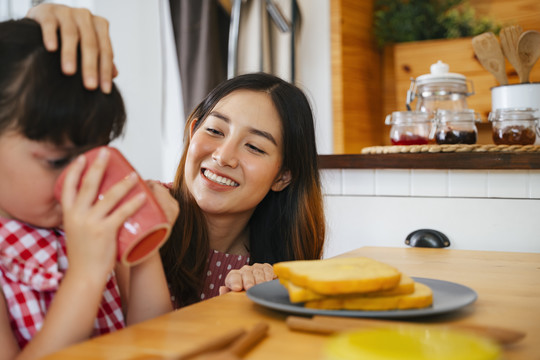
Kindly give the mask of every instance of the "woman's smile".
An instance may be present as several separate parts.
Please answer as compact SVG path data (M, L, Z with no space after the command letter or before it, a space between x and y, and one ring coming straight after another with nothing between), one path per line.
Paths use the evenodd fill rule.
M205 178L209 179L211 181L219 184L228 186L235 187L239 186L239 184L233 180L229 178L215 174L215 173L208 169L202 169L202 172Z

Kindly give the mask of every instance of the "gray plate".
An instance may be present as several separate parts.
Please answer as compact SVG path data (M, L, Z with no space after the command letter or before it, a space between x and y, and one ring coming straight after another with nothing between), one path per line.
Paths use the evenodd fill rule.
M268 308L294 314L311 315L322 315L356 317L387 318L407 318L427 316L446 313L460 309L476 301L477 297L477 293L469 287L455 283L441 280L413 277L414 281L425 284L430 287L433 293L433 304L430 308L403 310L375 311L333 310L325 310L304 308L302 304L294 304L289 301L288 292L279 282L279 280L275 280L257 285L247 290L247 296L253 301L258 304Z

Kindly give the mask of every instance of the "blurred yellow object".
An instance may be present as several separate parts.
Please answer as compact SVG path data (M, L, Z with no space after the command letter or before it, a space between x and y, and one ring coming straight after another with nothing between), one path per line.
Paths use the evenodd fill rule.
M490 340L467 333L440 329L403 327L399 328L384 328L371 330L342 333L334 336L328 341L323 359L328 360L354 360L358 359L381 360L483 360L500 360L502 352L499 346Z

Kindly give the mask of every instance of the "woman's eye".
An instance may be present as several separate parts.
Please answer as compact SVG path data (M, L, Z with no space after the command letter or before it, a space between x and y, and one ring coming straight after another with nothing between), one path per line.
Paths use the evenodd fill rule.
M208 128L204 129L209 133L215 135L222 135L222 132L219 131L213 128L206 127Z
M71 161L71 157L67 157L65 158L55 159L51 160L47 160L47 162L51 168L56 169L60 169L66 166Z
M259 148L250 144L246 144L247 147L251 150L258 153L262 154L266 154L266 152Z

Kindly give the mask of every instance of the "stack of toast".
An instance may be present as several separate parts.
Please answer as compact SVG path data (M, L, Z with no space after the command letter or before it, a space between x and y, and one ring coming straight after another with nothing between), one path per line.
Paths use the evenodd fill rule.
M288 290L289 298L292 303L303 303L305 307L309 308L329 310L347 310L376 311L424 308L432 305L433 295L429 287L415 281L392 266L367 257L346 257L318 260L287 261L274 264L274 271L278 277L281 284Z

